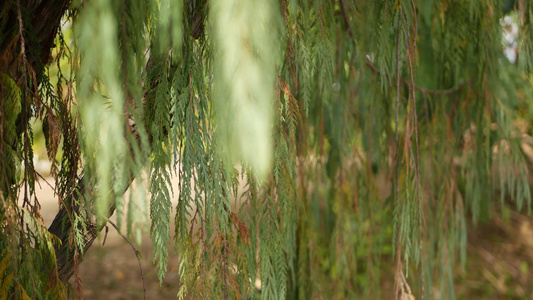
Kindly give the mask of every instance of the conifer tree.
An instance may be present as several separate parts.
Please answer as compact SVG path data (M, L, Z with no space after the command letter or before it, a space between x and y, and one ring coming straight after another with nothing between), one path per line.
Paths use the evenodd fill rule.
M176 296L200 298L325 299L429 298L436 292L444 299L454 299L454 266L466 263L467 220L489 220L494 207L514 202L516 211L531 211L528 159L524 152L532 128L519 125L532 120L531 79L533 64L533 5L528 1L465 0L433 1L403 0L350 1L140 0L5 0L0 5L0 299L17 298L46 299L69 298L68 279L75 276L75 294L81 298L82 288L77 272L84 255L114 212L118 217L118 226L132 236L148 227L160 281L167 274L168 246L173 245L180 261L180 285ZM59 204L57 216L49 228L44 225L35 191L41 176L33 166L33 123L41 120ZM519 25L518 63L510 63L502 52L502 18L509 13ZM381 291L385 281L395 282L393 291ZM180 178L177 187L170 184L173 174ZM172 195L179 197L178 206L172 207Z

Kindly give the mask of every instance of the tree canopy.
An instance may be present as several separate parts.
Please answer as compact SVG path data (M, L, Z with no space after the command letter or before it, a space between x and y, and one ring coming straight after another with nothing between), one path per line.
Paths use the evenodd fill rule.
M152 241L154 263L161 280L166 274L169 245L175 250L180 260L178 297L290 299L373 299L392 296L402 299L431 298L454 299L454 266L466 263L467 221L489 220L497 207L512 204L517 211L531 211L528 150L533 146L532 131L533 5L530 1L464 0L431 1L405 0L350 1L138 0L8 0L0 3L0 298L69 298L68 279L75 275L82 258L115 211L119 225L133 238L148 230ZM41 176L33 166L33 120L41 121L60 209L50 228L43 223L35 190ZM504 57L502 18L509 15L519 28L515 63ZM75 279L76 296L82 296L81 282ZM386 280L396 283L390 292L383 289ZM170 184L172 175L180 177L178 186ZM172 194L180 199L174 208L171 202Z

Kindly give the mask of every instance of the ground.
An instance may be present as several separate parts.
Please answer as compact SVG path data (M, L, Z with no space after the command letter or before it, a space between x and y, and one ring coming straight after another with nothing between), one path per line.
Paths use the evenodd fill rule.
M134 251L129 243L122 238L112 226L108 226L108 232L104 242L103 234L94 243L86 254L79 270L79 276L82 281L84 299L106 299L110 300L127 299L143 299L143 282L140 269ZM136 242L132 241L141 254L141 261L144 273L146 290L146 299L175 299L178 291L177 256L173 254L173 250L169 247L168 273L160 286L156 271L152 262L151 242L148 231L143 235L141 246L137 247ZM37 188L37 196L42 206L41 212L47 227L51 224L58 210L58 203L50 186L42 180ZM46 179L53 187L53 178ZM74 281L72 277L70 283L74 288ZM112 218L116 222L116 218Z
M506 208L503 213L495 209L493 219L485 224L469 225L467 264L464 269L458 266L455 273L456 295L458 299L533 299L533 218ZM86 254L78 274L82 281L84 299L143 299L143 283L137 260L130 244L121 237L111 225L104 246L102 237L96 241ZM149 235L145 233L142 239L142 244L139 248L144 273L146 289L146 299L175 299L178 290L177 258L169 248L168 273L160 286L152 260L151 245ZM50 186L41 180L41 188L37 188L37 195L42 207L42 213L47 226L51 223L58 209L57 201ZM53 186L53 180L48 178L49 183ZM70 283L74 286L72 278Z

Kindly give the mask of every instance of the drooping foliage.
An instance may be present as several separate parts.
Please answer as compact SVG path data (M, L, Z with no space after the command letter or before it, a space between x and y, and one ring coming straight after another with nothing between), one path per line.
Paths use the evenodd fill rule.
M0 34L0 165L0 300L9 297L51 298L68 297L67 281L74 273L77 297L83 295L77 271L84 254L116 209L118 225L137 238L147 230L152 240L154 264L161 280L167 272L168 246L172 244L180 262L178 299L190 296L208 299L254 297L277 299L427 297L437 294L443 299L454 298L454 266L466 263L467 221L489 220L496 206L514 202L517 210L530 210L531 200L525 144L532 129L527 124L533 116L529 76L532 70L533 6L527 1L394 1L198 0L48 1L37 1L9 0L1 4ZM41 177L33 168L33 128L35 118L42 123L61 211L47 230L41 216L34 186ZM509 13L520 26L519 63L510 63L503 54L501 17ZM172 185L171 176L178 176L178 185Z

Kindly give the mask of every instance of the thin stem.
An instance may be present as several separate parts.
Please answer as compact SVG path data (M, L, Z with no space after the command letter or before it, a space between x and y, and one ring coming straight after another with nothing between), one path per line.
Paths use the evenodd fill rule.
M420 87L416 85L414 85L414 89L419 91L420 92L424 95L428 94L443 95L447 95L452 94L460 90L466 85L470 84L473 80L471 79L451 88L442 90L433 90ZM374 66L370 60L366 59L365 60L365 64L375 73L382 74L384 71ZM412 84L409 81L402 77L398 78L402 84L409 86Z
M134 251L138 262L141 274L143 285L143 295L145 300L146 300L146 286L144 274L141 261L139 254L139 252L135 246L133 244L125 235L121 233L117 226L110 220L108 220L108 223L112 225L116 230L119 235L130 244L130 245Z

